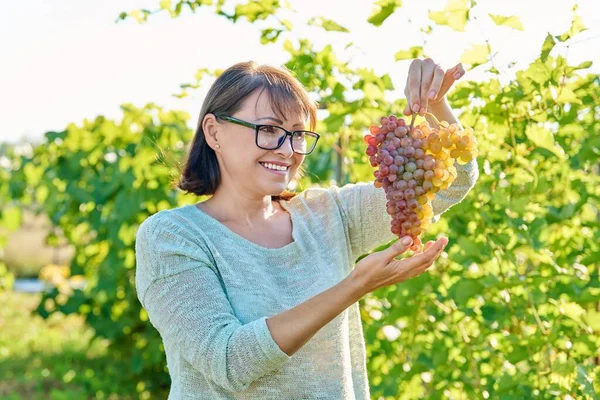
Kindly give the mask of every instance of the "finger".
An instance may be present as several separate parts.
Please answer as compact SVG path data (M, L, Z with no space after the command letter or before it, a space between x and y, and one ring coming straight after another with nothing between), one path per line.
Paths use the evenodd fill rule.
M438 98L439 98L445 95L456 80L463 76L465 72L461 62L454 67L446 71L440 89L438 93Z
M453 78L456 80L460 79L465 74L465 70L461 62L454 67Z
M426 244L424 249L425 251L429 249L435 242L433 241L428 241Z
M438 65L435 69L434 75L431 86L428 93L428 99L432 100L432 101L438 98L438 94L440 91L444 78L445 74L443 69Z
M404 110L403 113L404 115L409 116L412 114L412 110L410 109L409 105L407 105Z
M443 250L448 239L440 239L428 248L425 252L415 256L401 260L398 260L389 264L395 271L396 278L397 282L404 281L413 277L419 275L432 266L434 262L439 256Z
M419 112L422 116L426 112L428 105L428 92L433 80L435 71L436 64L434 62L431 58L426 58L421 65L421 73L420 96L420 108Z
M409 249L413 242L411 236L406 236L401 239L395 242L390 246L381 252L381 254L385 260L389 261L393 259L400 254L404 253Z
M420 108L420 97L421 75L421 60L414 60L411 64L409 70L408 80L407 84L409 93L409 97L408 99L410 107L413 112L419 112Z
M432 261L439 256L447 243L448 239L443 237L439 239L425 251L407 259L402 261L407 261L407 268L412 269L417 268Z

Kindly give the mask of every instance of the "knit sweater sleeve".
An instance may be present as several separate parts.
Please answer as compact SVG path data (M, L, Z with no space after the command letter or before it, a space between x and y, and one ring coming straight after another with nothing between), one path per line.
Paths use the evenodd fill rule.
M196 238L188 237L183 228L172 225L162 219L151 217L140 226L135 244L137 261L136 274L136 286L138 299L147 312L151 323L159 332L166 346L170 346L208 380L228 391L235 392L245 390L257 379L281 367L290 357L280 349L271 336L265 317L243 324L235 316L219 278L218 272Z
M376 188L372 182L360 182L345 185L341 187L333 186L329 189L335 200L343 218L351 251L352 260L356 260L360 256L367 253L376 247L388 242L396 237L391 231L391 218L386 209L387 199L383 188ZM437 193L432 201L434 216L431 222L437 222L442 214L454 205L461 202L477 181L479 175L478 164L474 160L464 165L455 164L457 171L457 177L450 187Z

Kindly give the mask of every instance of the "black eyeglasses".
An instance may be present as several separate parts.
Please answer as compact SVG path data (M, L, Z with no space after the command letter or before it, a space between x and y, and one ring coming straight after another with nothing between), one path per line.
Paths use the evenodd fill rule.
M270 125L255 124L241 120L237 118L220 114L213 114L218 118L232 123L251 128L255 130L255 143L260 149L271 150L278 149L284 143L289 135L292 149L296 153L304 155L310 154L315 148L320 135L314 132L305 130L289 131L284 128L278 126Z

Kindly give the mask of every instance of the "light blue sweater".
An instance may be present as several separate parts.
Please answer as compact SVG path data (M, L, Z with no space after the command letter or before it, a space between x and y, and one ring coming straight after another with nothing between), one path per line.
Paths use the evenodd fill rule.
M337 284L351 272L357 257L394 238L390 230L391 218L386 212L384 191L368 182L336 187L307 189L289 201L280 202L292 218L294 242L280 248L272 249L262 247L238 235L194 205L188 205L159 212L143 222L138 231L136 245L137 268L135 277L138 297L150 320L163 339L169 372L172 382L169 399L275 399L356 399L365 400L370 398L366 368L365 347L358 303L351 306L324 327L298 351L290 357L280 349L270 333L265 319L293 307ZM447 209L463 199L478 178L478 166L474 161L464 166L457 166L458 177L450 188L437 194L433 201L435 220Z

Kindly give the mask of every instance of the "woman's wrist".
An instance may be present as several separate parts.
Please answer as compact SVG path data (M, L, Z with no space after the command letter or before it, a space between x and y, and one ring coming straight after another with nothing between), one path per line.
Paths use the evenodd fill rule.
M440 121L445 121L451 124L456 123L460 124L459 122L453 113L452 109L445 95L439 102L433 103L429 103L428 111L436 117Z

